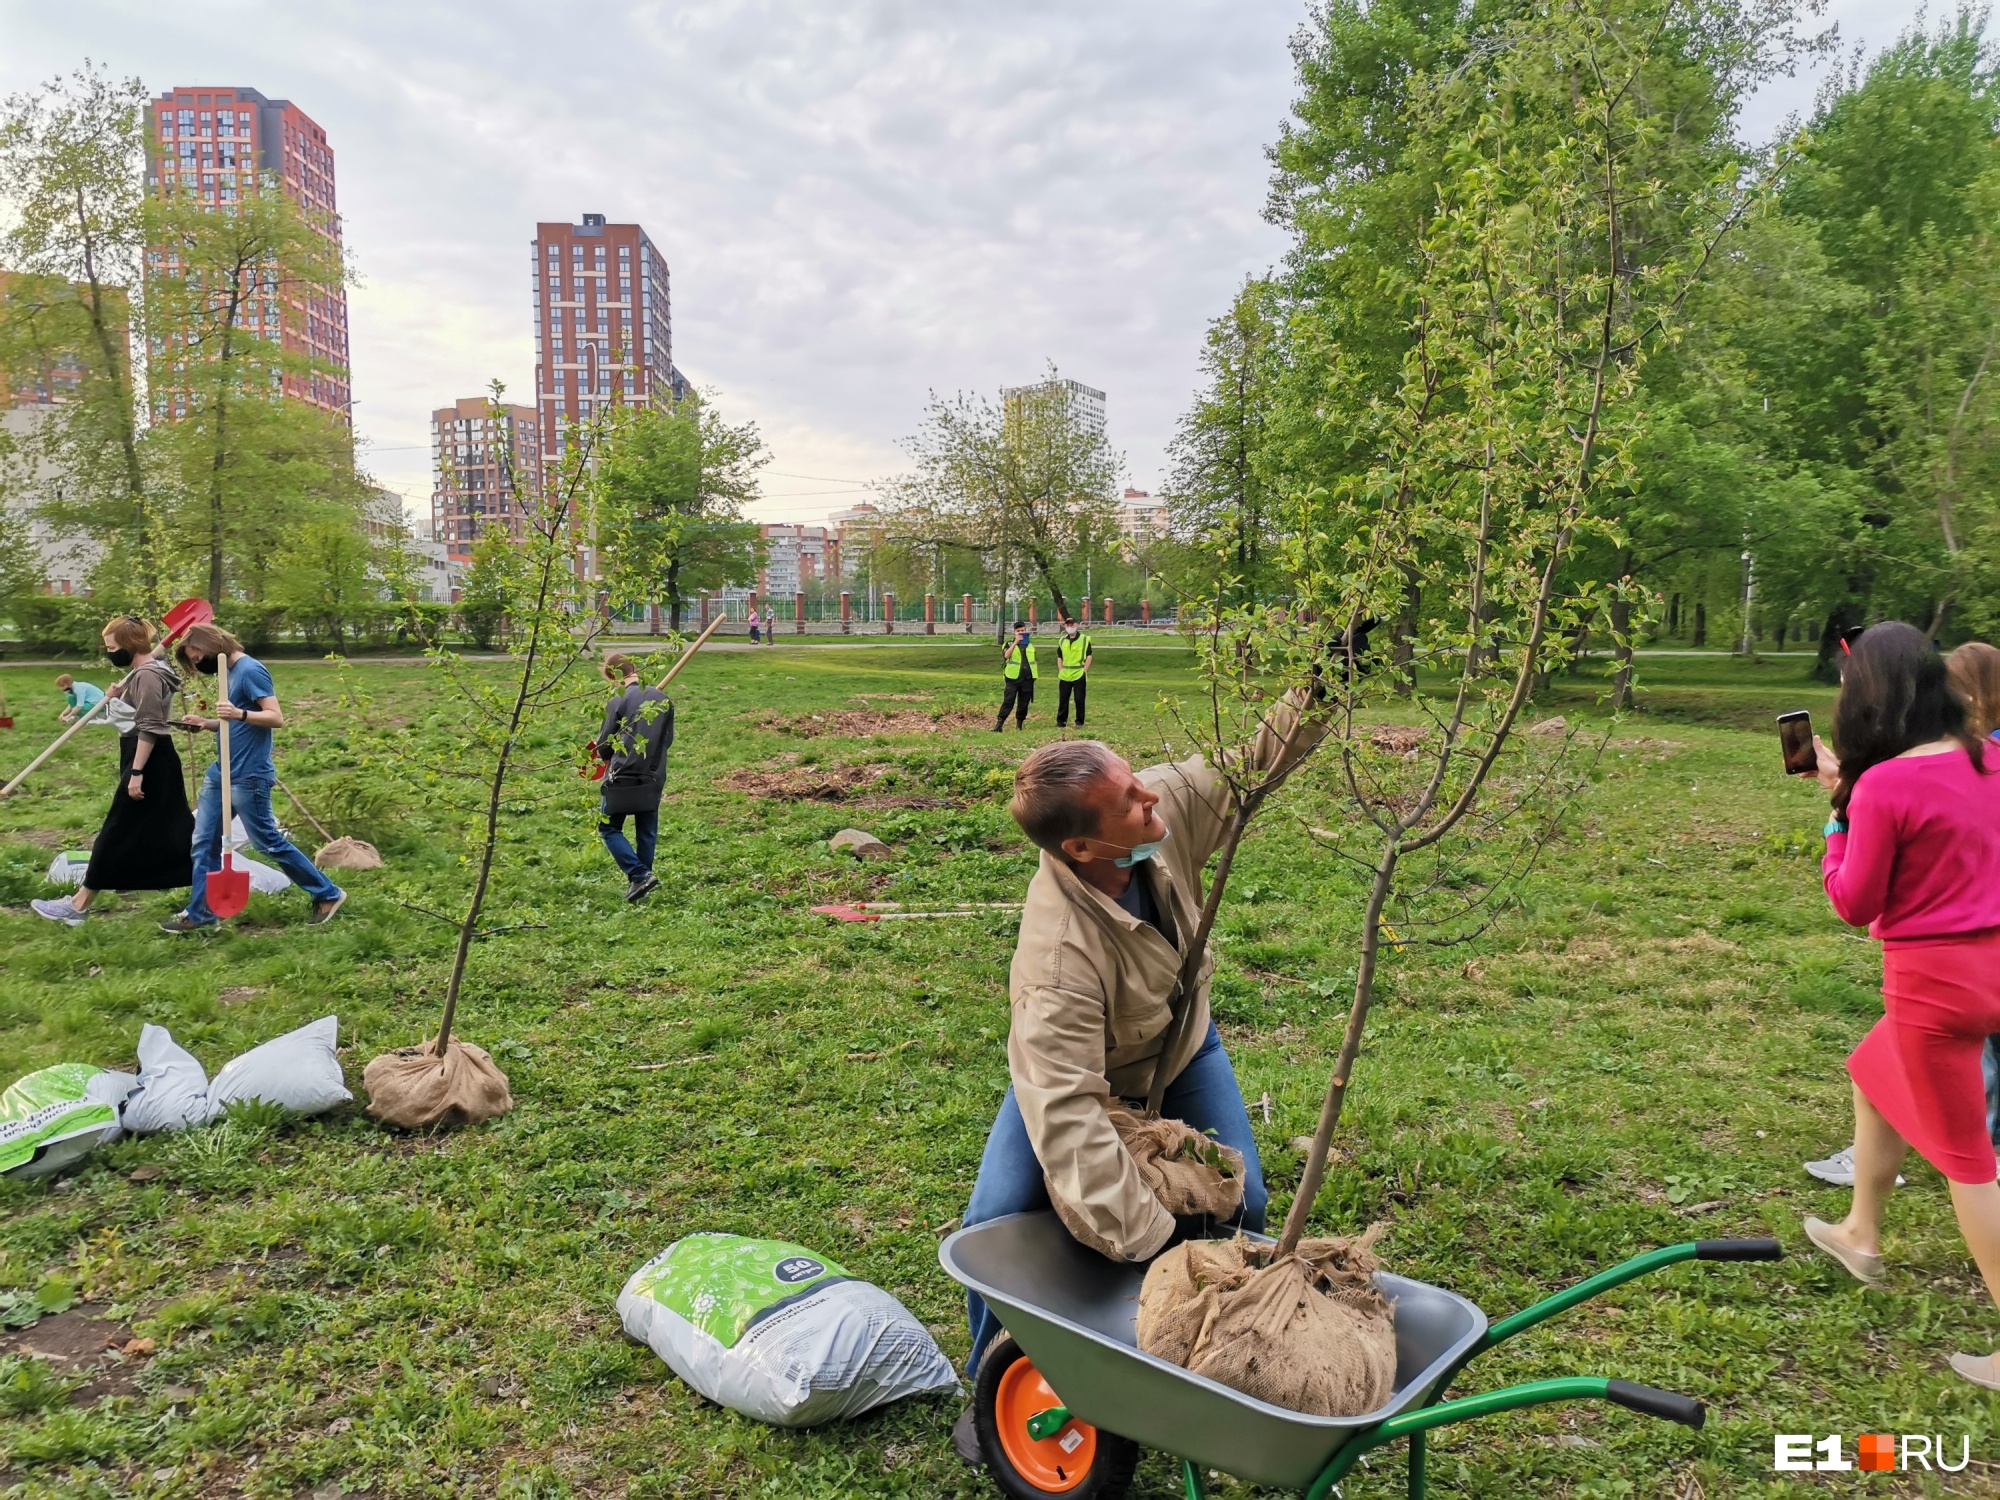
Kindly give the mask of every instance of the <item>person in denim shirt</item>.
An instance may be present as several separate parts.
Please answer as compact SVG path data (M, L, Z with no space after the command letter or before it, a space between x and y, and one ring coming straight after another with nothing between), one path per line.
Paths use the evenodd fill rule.
M186 725L218 732L223 718L230 720L230 766L233 812L242 821L252 848L270 858L313 902L308 925L325 925L345 901L345 893L288 840L272 814L271 797L276 781L273 754L274 731L285 723L271 676L262 663L247 655L234 635L212 624L197 624L189 630L175 653L184 665L201 674L214 676L220 659L228 661L228 698L216 705L217 719L187 718ZM161 926L169 934L191 933L216 925L217 919L206 903L206 874L221 867L222 845L220 759L208 768L196 810L192 890L187 908Z

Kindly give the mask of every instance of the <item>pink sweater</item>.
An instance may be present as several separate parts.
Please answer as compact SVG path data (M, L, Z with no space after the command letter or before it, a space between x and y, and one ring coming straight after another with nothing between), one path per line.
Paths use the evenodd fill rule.
M1849 832L1830 834L1823 863L1824 886L1835 912L1848 924L1864 925L1886 945L1965 936L2000 929L2000 743L1984 747L1988 775L1977 772L1964 751L1889 760L1864 771L1854 788L1848 810Z

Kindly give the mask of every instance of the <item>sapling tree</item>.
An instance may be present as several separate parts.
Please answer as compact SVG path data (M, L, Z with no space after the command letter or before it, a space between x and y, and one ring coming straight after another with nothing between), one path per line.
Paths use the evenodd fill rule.
M572 426L560 451L545 464L543 488L515 488L523 512L517 567L499 572L510 629L504 670L471 664L439 643L428 647L429 666L451 691L443 712L451 731L442 754L426 755L419 740L399 732L385 736L370 758L433 802L441 801L461 818L472 883L461 914L452 918L456 939L436 1034L425 1045L377 1057L364 1074L373 1113L393 1123L412 1126L477 1121L512 1107L504 1079L483 1052L454 1040L453 1031L474 943L491 933L481 927L511 811L527 799L516 782L540 777L543 791L566 782L569 754L537 757L541 731L570 708L589 676L579 668L592 652L603 622L577 561L592 518L597 478L593 465L600 429ZM506 415L499 381L492 383L491 428L500 431Z
M1671 190L1647 170L1662 128L1644 87L1685 18L1672 6L1559 5L1509 23L1454 71L1422 82L1409 105L1416 130L1441 144L1439 192L1401 291L1414 316L1394 398L1351 397L1340 412L1372 459L1332 485L1294 497L1289 559L1299 612L1324 622L1335 652L1322 671L1332 750L1313 765L1315 788L1343 808L1320 838L1365 878L1352 1004L1278 1255L1297 1247L1323 1177L1386 949L1426 929L1446 940L1477 928L1542 844L1585 770L1568 740L1516 735L1536 685L1572 658L1582 630L1609 617L1620 587L1591 585L1570 563L1586 539L1622 546L1616 499L1640 481L1631 457L1647 423L1637 392L1648 350L1676 335L1676 312L1766 184L1733 171L1692 189ZM1395 674L1375 670L1362 642L1376 620L1409 622L1417 724L1365 730L1360 718L1396 691ZM1649 241L1642 258L1627 240L1640 222ZM1278 665L1298 673L1297 649Z

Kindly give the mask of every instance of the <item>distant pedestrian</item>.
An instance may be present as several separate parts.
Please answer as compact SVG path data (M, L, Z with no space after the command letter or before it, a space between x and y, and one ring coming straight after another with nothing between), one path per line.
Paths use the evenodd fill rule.
M1039 670L1036 650L1027 621L1014 621L1014 637L1002 652L1004 690L994 732L1002 732L1009 712L1015 712L1017 728L1023 728L1033 699Z
M663 795L666 757L674 738L674 706L661 689L643 686L636 660L619 652L606 656L602 674L622 689L607 707L596 741L596 754L608 766L603 782L599 836L628 881L627 902L639 902L661 883L653 871L658 825L658 809ZM624 835L625 818L631 817L636 845Z
M236 637L212 622L191 626L175 652L183 665L204 676L214 676L225 657L228 665L228 696L216 704L216 718L189 717L181 722L188 727L218 733L218 759L208 767L196 810L191 896L185 909L162 925L161 931L178 936L212 927L218 923L206 900L206 876L222 866L222 843L230 831L222 826L219 733L224 718L232 724L229 743L232 813L242 822L252 848L272 859L311 902L308 926L329 923L347 895L290 842L274 817L270 801L276 781L273 751L274 731L286 723L268 668L245 652Z
M69 723L81 714L88 712L105 699L105 692L89 682L80 681L66 673L57 676L56 685L64 694L66 707L59 715L59 722Z
M123 616L108 622L101 635L110 664L129 671L115 691L130 713L129 726L121 729L119 774L111 805L92 845L90 861L78 890L70 900L34 900L31 909L46 919L80 926L98 891L178 889L190 884L195 820L190 810L169 716L179 679L170 663L152 655L152 630L143 620Z
M757 644L761 642L760 629L760 617L759 612L753 605L748 614L749 637L752 644Z
M1822 873L1834 912L1850 924L1866 923L1883 948L1885 1014L1848 1058L1856 1117L1853 1196L1846 1217L1833 1225L1808 1216L1802 1227L1814 1245L1866 1283L1882 1281L1881 1219L1901 1163L1911 1145L1946 1178L1960 1231L1990 1295L2000 1294L2000 1191L1978 1060L1988 1035L2000 1030L2000 777L1986 737L1974 733L1933 644L1916 627L1893 621L1871 626L1856 640L1843 672L1832 725L1840 756L1818 743L1819 781L1833 792ZM1968 1382L2000 1391L2000 1356L1956 1354L1947 1361Z
M1091 664L1092 650L1091 636L1081 631L1078 621L1070 619L1065 621L1063 634L1057 643L1059 687L1057 728L1066 727L1071 705L1074 701L1077 728L1085 727L1087 676Z

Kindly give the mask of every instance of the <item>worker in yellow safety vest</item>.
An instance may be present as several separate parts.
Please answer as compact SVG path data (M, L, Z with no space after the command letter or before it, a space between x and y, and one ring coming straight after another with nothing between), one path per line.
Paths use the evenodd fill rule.
M1014 624L1014 638L1003 650L1004 694L993 732L1002 732L1010 710L1015 712L1017 728L1023 728L1033 699L1038 672L1036 651L1027 621L1017 620Z
M1090 635L1081 633L1079 623L1074 619L1065 620L1064 630L1057 643L1059 666L1059 688L1057 728L1066 727L1072 699L1075 707L1076 725L1080 730L1085 725L1087 674L1091 663L1092 645Z

